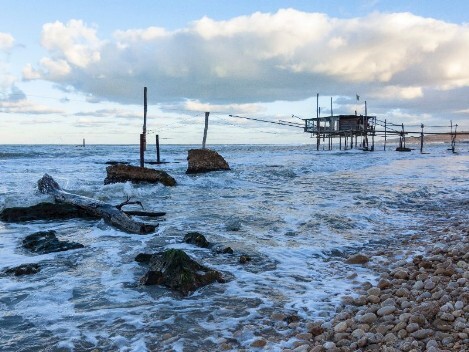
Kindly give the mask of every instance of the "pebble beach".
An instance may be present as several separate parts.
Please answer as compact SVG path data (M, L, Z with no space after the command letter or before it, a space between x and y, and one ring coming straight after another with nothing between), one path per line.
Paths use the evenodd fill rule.
M312 352L331 351L382 351L393 352L402 351L411 352L426 351L430 352L459 351L469 351L469 264L469 230L464 224L459 223L444 229L441 233L430 233L425 236L416 235L401 242L401 249L391 247L388 251L369 252L360 256L365 263L354 264L370 266L379 274L379 281L373 285L367 282L356 287L356 297L348 296L343 297L343 302L332 319L313 321L297 324L302 331L295 336L297 340L292 348L283 351L308 351Z

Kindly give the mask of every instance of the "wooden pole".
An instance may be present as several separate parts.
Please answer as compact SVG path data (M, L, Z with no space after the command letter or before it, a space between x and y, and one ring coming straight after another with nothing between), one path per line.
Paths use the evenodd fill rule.
M147 87L144 87L144 118L143 129L142 133L144 137L143 142L143 147L145 151L146 149L146 130L147 112Z
M160 152L159 139L159 135L156 135L156 149L157 163L160 163Z
M210 112L205 112L205 121L204 132L202 145L202 149L206 149L206 143L208 127L208 120Z
M339 137L339 150L342 150L342 139L340 134Z
M424 130L424 124L421 124L421 129L420 144L420 152L423 153L423 149L424 137L423 128Z
M385 124L384 128L385 126L384 137L384 151L386 150L386 146L387 134L387 121L385 118L384 124Z
M317 111L316 109L317 115L317 121L316 119L317 125L317 151L319 151L320 143L320 130L319 113L319 93L317 93Z
M141 135L140 133L140 167L144 168L144 146L145 140L143 132Z
M330 100L331 101L330 105L331 103L331 118L333 115L333 109L332 96Z
M83 147L85 147L85 138L83 138Z

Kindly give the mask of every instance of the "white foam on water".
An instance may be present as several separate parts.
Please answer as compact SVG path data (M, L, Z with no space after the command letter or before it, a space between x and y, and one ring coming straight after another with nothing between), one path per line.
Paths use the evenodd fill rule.
M334 311L342 295L353 295L353 282L347 278L352 271L359 275L353 280L374 282L375 274L365 267L346 265L343 260L347 255L372 246L384 246L395 237L428 231L427 224L447 220L447 216L462 220L466 211L457 206L466 202L469 191L469 155L467 151L457 155L440 155L437 148L432 155L393 153L315 153L310 146L295 147L285 146L220 146L219 151L230 163L233 171L191 176L185 174L186 163L165 164L163 168L176 178L178 186L117 184L103 185L106 160L135 160L135 148L126 146L97 146L78 151L64 147L40 146L28 157L6 160L2 167L13 175L0 189L0 207L31 205L51 198L37 193L36 182L46 171L64 188L114 204L122 203L127 195L143 202L146 210L167 211L155 234L143 236L123 233L100 221L73 220L11 224L0 223L0 271L25 263L40 263L40 273L21 277L0 276L0 307L10 315L19 317L50 333L51 337L38 336L37 328L19 332L39 346L77 350L93 347L119 351L190 350L195 348L210 350L216 349L221 341L235 339L241 347L249 348L256 337L255 332L274 328L269 318L272 313L296 314L307 320L326 317ZM229 282L209 285L184 298L163 287L140 286L139 281L147 267L134 261L136 254L158 252L169 248L181 249L205 265L221 271ZM67 252L35 255L21 248L21 240L32 232L55 229L59 238L82 243L86 248ZM217 254L212 250L183 243L184 234L191 231L201 232L215 245L233 247L235 254ZM269 342L266 349L276 351L292 347L293 339L282 337L285 331L276 331L277 342ZM187 148L170 146L167 150L168 158L185 160ZM246 264L239 264L240 254L248 254L253 259ZM18 146L26 156L32 148ZM0 146L10 152L16 148ZM455 201L450 209L443 205ZM440 182L450 177L452 182Z

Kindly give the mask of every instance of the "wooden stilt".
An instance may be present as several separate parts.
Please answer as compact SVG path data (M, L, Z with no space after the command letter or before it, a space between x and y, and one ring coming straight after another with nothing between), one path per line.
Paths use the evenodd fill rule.
M162 162L160 160L160 152L159 139L159 135L156 135L156 149L157 163L158 163Z
M144 134L142 134L144 133L140 134L140 167L144 167L144 149L145 151L144 142L145 144Z

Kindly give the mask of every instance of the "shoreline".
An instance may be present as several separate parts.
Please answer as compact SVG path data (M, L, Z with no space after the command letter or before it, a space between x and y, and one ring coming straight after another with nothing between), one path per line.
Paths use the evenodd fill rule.
M357 297L343 296L341 305L330 319L301 322L291 338L296 340L291 348L282 350L285 352L298 351L320 352L325 351L386 351L390 352L405 351L413 352L422 351L434 352L443 351L469 351L469 242L467 225L460 221L442 230L413 235L385 251L380 249L362 252L370 261L364 264L377 274L378 280L376 285L366 282L356 287Z

